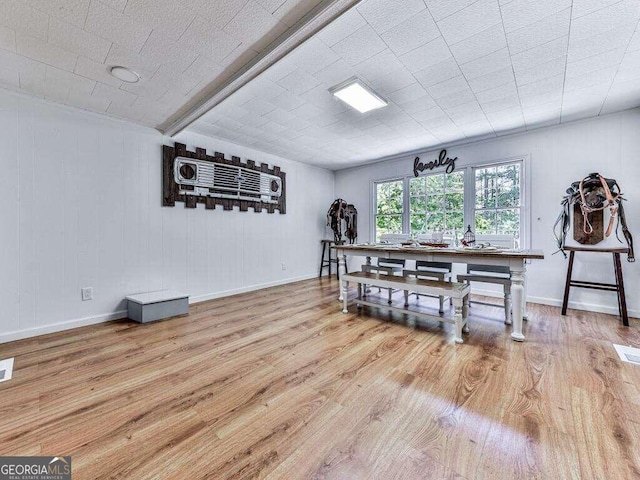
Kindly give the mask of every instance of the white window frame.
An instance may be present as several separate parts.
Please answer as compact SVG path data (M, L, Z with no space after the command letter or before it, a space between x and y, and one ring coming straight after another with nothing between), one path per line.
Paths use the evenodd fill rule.
M530 169L529 165L530 159L528 154L491 161L483 161L475 162L456 168L456 171L464 170L464 230L469 224L475 233L475 170L514 163L521 162L520 196L521 208L520 228L521 232L520 241L520 248L528 248L531 244L531 204L530 197L531 187ZM410 226L410 199L409 180L415 177L411 175L376 179L371 182L371 204L373 208L370 211L370 240L375 242L376 234L377 191L376 184L395 181L403 181L403 224L402 233L408 234ZM443 172L431 172L428 174L437 174ZM467 199L474 199L468 202Z

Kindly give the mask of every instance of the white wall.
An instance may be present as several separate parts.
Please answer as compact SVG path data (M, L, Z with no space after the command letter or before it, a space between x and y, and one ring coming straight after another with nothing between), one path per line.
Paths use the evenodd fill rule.
M176 138L190 148L197 146L278 166L287 174L287 214L223 211L221 206L210 212L201 205L196 209L185 209L181 203L172 208L161 206L161 144L174 144L172 139L164 138L156 131L0 90L0 191L4 192L0 208L0 342L126 316L125 294L162 289L176 289L190 294L195 301L317 275L320 239L325 236L325 213L334 197L334 173L188 132ZM80 288L93 287L94 301L81 302Z
M528 267L528 293L530 301L560 306L563 292L567 261L560 254L550 255L557 250L551 228L559 212L561 198L569 184L592 172L599 172L618 181L626 198L625 209L630 229L636 236L637 253L640 257L640 111L636 109L598 118L480 142L448 149L450 156L458 156L457 167L494 161L524 155L529 155L531 187L531 247L544 250L545 260L532 262ZM403 158L336 172L336 196L355 204L359 212L358 225L359 241L370 241L372 201L371 190L372 181L412 174L414 154ZM595 281L614 282L612 259L606 254L577 254L573 278ZM614 293L572 288L570 307L612 313L617 312L617 301ZM637 294L640 283L640 260L636 263L627 263L625 258L622 263L630 316L640 317L640 298ZM423 159L436 158L438 151L420 154Z

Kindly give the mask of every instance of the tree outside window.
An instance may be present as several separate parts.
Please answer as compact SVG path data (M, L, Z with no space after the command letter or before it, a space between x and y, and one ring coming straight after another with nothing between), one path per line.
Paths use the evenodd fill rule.
M477 234L499 234L520 236L521 194L521 180L520 162L498 166L475 169L475 190L476 194L475 207L475 228Z
M384 234L399 234L403 232L403 202L404 204L403 183L402 179L395 181L376 183L376 198L375 233L376 241L380 241L380 236Z
M462 230L464 226L464 171L460 171L449 174L437 174L418 177L409 179L410 203L410 234L416 234L435 232Z

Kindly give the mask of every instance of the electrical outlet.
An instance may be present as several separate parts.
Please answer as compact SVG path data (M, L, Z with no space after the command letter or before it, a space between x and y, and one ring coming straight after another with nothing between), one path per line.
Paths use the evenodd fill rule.
M86 301L94 299L93 298L93 291L92 287L81 288L82 301Z
M283 271L287 269L287 267L285 263L283 263L282 262L281 267Z

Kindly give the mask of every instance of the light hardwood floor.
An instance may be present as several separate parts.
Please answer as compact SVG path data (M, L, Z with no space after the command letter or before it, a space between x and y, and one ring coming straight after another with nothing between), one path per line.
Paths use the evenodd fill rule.
M558 308L530 305L530 321L525 323L526 344L511 342L499 308L473 305L464 345L453 344L453 326L430 321L415 325L405 317L371 309L342 315L336 280L322 278L193 305L189 316L147 325L118 321L1 345L0 358L16 356L14 379L0 385L0 455L72 455L74 479L231 478L304 479L444 479L629 479L640 478L640 367L619 362L611 343L640 345L639 320L631 319L631 328L623 328L614 316L572 311L562 318ZM420 299L421 303L437 312L437 299Z

